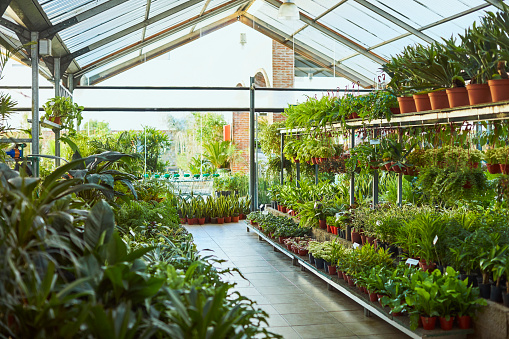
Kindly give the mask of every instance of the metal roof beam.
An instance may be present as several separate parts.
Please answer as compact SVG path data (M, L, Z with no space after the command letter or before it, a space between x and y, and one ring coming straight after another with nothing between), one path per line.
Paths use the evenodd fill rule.
M10 3L13 0L4 0L0 2L0 17L2 17L8 7L9 7Z
M140 23L136 24L89 45L89 46L83 48L65 56L62 58L63 62L67 61L69 59L73 59L103 46L107 44L115 41L127 35L142 29L149 25L157 22L199 3L204 0L188 0L188 1L159 14Z
M475 12L490 6L488 3L476 6L469 9L445 18L424 26L416 29L422 31L432 28L439 25L453 20L461 17ZM406 33L401 35L369 47L368 50L372 50L409 36L413 34L409 33ZM356 53L339 60L341 62L354 57L361 53Z
M76 77L80 77L86 73L94 69L107 64L121 57L155 42L156 42L184 29L186 29L200 22L220 13L236 7L246 2L246 0L233 0L220 5L206 12L201 16L196 16L169 28L150 37L144 41L135 43L96 61L88 65L83 66L81 70L75 74Z
M321 15L314 19L313 19L299 11L300 20L307 25L312 27L335 40L340 43L367 57L373 61L380 64L384 64L388 61L374 53L369 51L361 45L355 42L341 34L337 32L331 28L318 22L317 20L325 15L330 12L330 8L329 10ZM277 8L279 8L282 4L282 2L278 0L264 0L267 2ZM337 7L345 1L341 1L335 6ZM290 40L297 33L295 33L288 39Z
M487 3L496 7L500 10L502 11L504 10L503 1L501 0L485 0Z
M73 26L98 14L108 10L129 0L109 0L109 1L94 7L75 16L58 23L40 32L40 39L51 38L57 33L65 29Z
M202 16L203 14L206 10L211 0L206 0L206 1L200 12L199 16ZM191 28L190 33L194 32L196 25L196 24Z
M237 21L238 14L236 12L235 14L211 24L203 28L199 31L192 32L183 37L182 37L149 52L139 57L136 57L121 64L115 66L105 71L93 76L89 80L89 85L94 85L125 71L173 50L198 39L201 37L209 34L233 23Z
M365 0L353 0L356 2L377 14L383 17L394 24L404 29L420 38L425 41L432 44L435 40L423 33L409 25L403 21L386 12L378 7L372 4Z
M151 0L147 0L146 6L146 10L144 20L147 20L149 17L151 4ZM146 35L146 25L142 30L142 35L141 39L142 43L145 39ZM140 49L140 51L139 55L143 54L142 53L142 49Z
M366 88L372 86L373 80L372 80L350 68L340 64L335 64L334 60L328 56L318 51L296 39L288 40L288 35L267 23L247 13L246 13L239 18L241 22L289 48L293 49L298 53L306 57L314 62L318 65L329 69L329 70L354 82L359 82L362 87Z

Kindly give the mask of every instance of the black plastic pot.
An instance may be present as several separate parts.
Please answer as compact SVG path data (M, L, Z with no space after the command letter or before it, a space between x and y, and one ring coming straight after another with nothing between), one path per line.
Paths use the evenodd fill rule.
M397 256L399 252L398 251L398 247L393 245L386 244L386 247L388 251L391 255L392 257L396 257Z
M317 258L313 259L315 260L315 265L317 269L324 269L324 266L325 260L321 258Z
M504 291L502 291L502 295L504 306L509 307L509 294L508 294Z
M492 285L491 284L490 299L492 301L497 302L501 302L503 301L502 296L502 289L500 286Z
M308 253L309 259L309 261L311 265L315 265L315 260L314 256L310 253Z
M491 284L481 284L483 283L479 284L480 294L481 297L487 299L491 298L490 297L491 289Z
M346 233L346 239L347 241L351 241L352 240L351 233L352 227L348 225L347 224Z
M329 266L332 264L329 262L324 260L324 271L327 273L329 273Z

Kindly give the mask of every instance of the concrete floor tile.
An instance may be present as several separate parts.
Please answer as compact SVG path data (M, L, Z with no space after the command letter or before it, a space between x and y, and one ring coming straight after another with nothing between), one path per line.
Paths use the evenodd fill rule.
M320 312L312 313L314 312L304 313L300 313L282 314L283 318L292 326L310 325L329 324L333 324L337 323L337 320L324 311L325 312Z
M287 314L302 313L306 314L313 313L323 313L324 309L316 303L311 303L305 302L301 303L293 302L294 303L280 304L273 304L274 308L282 315Z
M384 320L378 320L383 323L376 322L378 323L371 323L367 327L365 322L352 322L344 323L345 328L346 327L356 335L361 336L369 335L392 334L398 334L402 333L399 330L383 321Z
M270 286L258 287L256 288L260 293L264 295L277 294L298 293L303 293L302 290L297 287L292 285L292 286L281 287L275 286Z
M332 316L342 323L368 323L373 324L378 323L384 321L374 317L365 317L364 315L364 311L362 310L354 310L350 311L330 312L331 316Z
M270 327L266 329L269 331L283 336L284 339L301 339L302 337L291 327Z
M277 294L265 295L266 299L272 304L282 304L303 303L314 303L313 299L309 298L309 297L302 293L288 293L284 294Z
M355 335L342 324L333 323L331 324L308 325L302 326L293 326L293 328L301 337L305 339L318 338L333 337L337 338L346 337L351 337Z
M286 320L281 315L277 314L270 314L268 320L268 325L262 325L262 327L267 327L265 328L271 327L269 328L280 327L286 327L290 326Z

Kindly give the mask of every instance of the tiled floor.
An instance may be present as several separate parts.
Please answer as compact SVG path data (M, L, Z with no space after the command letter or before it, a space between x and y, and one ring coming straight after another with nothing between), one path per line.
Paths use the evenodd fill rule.
M200 250L209 249L219 258L228 260L221 266L226 267L237 267L247 280L237 274L227 279L238 283L236 290L258 303L259 307L269 314L269 329L284 336L285 339L302 338L388 338L393 339L408 338L406 335L375 316L365 318L363 308L338 292L327 290L325 282L310 273L300 271L299 267L292 266L290 259L283 254L274 251L268 243L258 240L258 236L252 232L246 232L246 225L242 222L221 225L185 226L193 235L197 246Z

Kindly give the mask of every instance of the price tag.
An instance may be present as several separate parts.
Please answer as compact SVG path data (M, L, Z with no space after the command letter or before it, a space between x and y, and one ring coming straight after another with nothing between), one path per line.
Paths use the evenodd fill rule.
M262 211L263 216L264 215L268 215L270 213L267 211Z
M371 145L376 145L380 144L380 140L378 139L371 139L370 142Z
M438 236L436 235L433 241L433 245L437 245L436 244L438 240Z
M264 209L265 205L266 204L260 204L259 208L262 209Z
M353 249L356 249L360 247L360 244L355 242L354 244L353 242Z
M405 263L406 264L410 266L414 266L418 264L419 262L419 260L415 259L408 258Z

